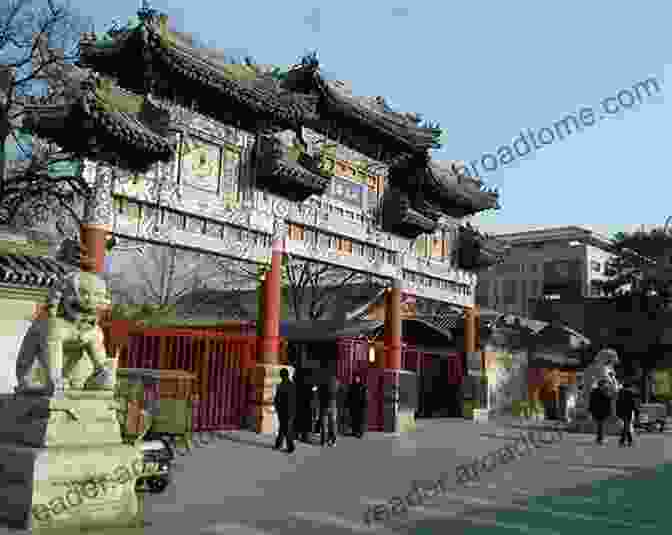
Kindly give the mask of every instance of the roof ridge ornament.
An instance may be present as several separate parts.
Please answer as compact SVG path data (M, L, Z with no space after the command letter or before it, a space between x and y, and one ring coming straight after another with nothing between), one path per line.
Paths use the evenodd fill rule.
M152 8L150 4L149 0L142 0L142 4L140 8L137 13L139 18L144 19L151 18L157 15L158 11Z

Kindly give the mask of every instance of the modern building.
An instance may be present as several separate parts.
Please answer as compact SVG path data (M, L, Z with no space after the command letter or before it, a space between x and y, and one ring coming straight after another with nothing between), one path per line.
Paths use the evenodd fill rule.
M480 273L477 291L477 304L492 308L502 312L530 316L530 301L542 298L553 299L572 297L601 297L596 281L607 279L607 262L613 255L611 241L606 237L579 226L567 226L516 233L495 235L496 239L507 243L510 247L502 263Z

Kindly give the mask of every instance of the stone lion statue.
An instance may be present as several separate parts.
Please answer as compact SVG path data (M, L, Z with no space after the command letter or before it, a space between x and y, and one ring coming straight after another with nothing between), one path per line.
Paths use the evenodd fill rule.
M97 322L97 305L104 303L107 297L105 282L96 274L76 270L65 275L58 285L50 291L47 306L48 318L35 320L26 333L17 358L16 371L18 386L16 392L28 392L57 397L66 388L98 390L114 389L114 372L106 365L107 356L102 342L102 331ZM46 385L37 385L32 382L31 372L36 360L44 370Z
M602 379L606 380L610 394L615 397L621 386L616 378L614 366L620 361L617 352L613 349L608 348L600 351L596 356L593 362L584 370L583 386L581 394L581 400L585 406L590 393Z

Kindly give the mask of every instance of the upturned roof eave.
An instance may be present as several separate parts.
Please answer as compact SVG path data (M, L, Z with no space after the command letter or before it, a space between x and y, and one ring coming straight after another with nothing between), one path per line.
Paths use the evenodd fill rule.
M157 161L169 161L173 156L176 146L175 141L162 136L152 130L133 114L114 110L109 111L103 110L95 93L90 86L92 80L88 80L78 88L77 96L72 96L69 101L59 104L28 104L23 108L26 113L28 127L38 135L52 140L65 148L73 147L72 131L62 126L72 121L83 123L90 120L94 124L87 130L98 133L99 138L101 132L113 139L122 147L126 147L127 151L122 151L121 157L133 161L144 161L148 166ZM96 145L91 145L83 150L78 144L76 152L82 156L101 157Z

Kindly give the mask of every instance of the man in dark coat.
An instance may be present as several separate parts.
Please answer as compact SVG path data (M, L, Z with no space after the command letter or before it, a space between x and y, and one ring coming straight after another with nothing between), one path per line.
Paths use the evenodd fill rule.
M623 428L619 444L622 448L627 442L628 446L633 446L632 427L633 419L635 412L638 408L639 402L638 395L635 391L631 381L627 381L619 393L616 404L616 410L617 416L623 421Z
M596 388L591 392L589 410L597 424L597 438L596 442L599 444L603 444L604 440L604 433L605 423L608 417L611 416L611 409L612 401L608 389L607 380L601 380Z
M274 399L274 405L279 421L279 431L275 445L275 449L281 449L284 440L287 440L287 453L293 453L295 449L293 437L294 426L294 422L296 414L296 396L295 385L289 380L289 374L288 369L284 368L280 370L281 383L277 387L276 393Z
M294 381L297 395L296 412L297 412L295 421L294 430L301 442L310 443L309 437L312 432L312 415L311 404L313 395L312 386L309 381L310 379L304 370L300 368L295 372Z
M350 386L347 403L351 419L351 425L353 434L359 438L363 437L364 431L363 426L365 418L365 412L368 406L368 391L367 386L363 383L360 374L354 375L354 383Z
M326 444L331 447L335 446L336 438L336 419L337 401L338 383L335 376L329 378L325 383L318 386L320 406L320 418L321 424L320 428L321 442L322 447Z

